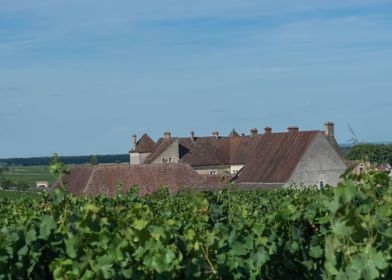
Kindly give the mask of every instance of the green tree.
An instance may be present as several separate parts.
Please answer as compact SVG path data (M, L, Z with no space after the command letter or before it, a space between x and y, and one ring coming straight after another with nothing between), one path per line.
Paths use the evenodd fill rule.
M368 158L370 162L375 163L388 163L392 164L392 144L358 144L353 147L348 151L347 156L348 160L361 160L365 158Z
M0 163L0 176L2 176L4 172L9 171L9 168L7 163L1 162Z
M8 189L12 187L14 185L12 181L8 179L3 176L0 176L0 187L3 189Z
M69 168L67 168L65 164L60 161L60 158L58 154L56 152L51 159L51 164L49 167L49 171L58 178L59 182L61 187L64 188L63 177L64 175L69 174Z
M92 155L90 159L90 165L94 166L98 164L97 156L96 155Z
M18 182L16 185L16 189L19 191L25 191L29 189L30 187L30 185L28 183L24 182Z

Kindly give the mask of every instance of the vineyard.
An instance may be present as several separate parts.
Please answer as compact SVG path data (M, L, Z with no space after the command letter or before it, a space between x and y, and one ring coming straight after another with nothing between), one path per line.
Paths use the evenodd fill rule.
M152 195L140 197L135 189L123 196L120 191L115 197L76 197L63 191L57 190L51 194L29 199L12 200L7 197L0 197L0 279L181 279L185 278L226 279L392 279L392 184L386 174L370 174L356 181L349 178L336 188L314 189L291 189L240 191L233 187L218 192L182 192L172 194L165 188Z

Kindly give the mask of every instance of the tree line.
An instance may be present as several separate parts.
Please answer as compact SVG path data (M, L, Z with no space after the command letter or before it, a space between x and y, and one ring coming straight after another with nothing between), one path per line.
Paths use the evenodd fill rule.
M383 163L387 163L392 164L392 144L358 144L348 149L346 156L348 160L357 160L368 159L370 162L379 164Z
M23 191L28 189L32 186L25 182L15 182L11 180L6 178L4 175L4 173L9 171L9 167L6 164L0 163L0 189L8 189L15 188L16 190Z
M60 156L59 160L65 164L92 164L92 163L96 164L101 163L101 164L112 163L124 163L129 162L129 154L118 154L116 155L93 155L71 156ZM0 159L3 164L21 166L29 166L46 165L50 165L52 157L31 157L29 158L12 158Z

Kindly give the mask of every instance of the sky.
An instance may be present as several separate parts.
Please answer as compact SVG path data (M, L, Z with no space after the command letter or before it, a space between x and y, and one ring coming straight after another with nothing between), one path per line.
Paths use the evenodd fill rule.
M164 131L171 131L173 136L187 136L192 129L196 135L209 135L215 130L226 136L233 127L239 132L248 133L250 128L272 127L274 131L285 131L288 126L297 126L302 130L322 130L326 120L336 123L336 137L339 143L346 143L352 136L348 128L349 124L361 142L392 141L392 2L388 0L256 0L116 0L110 1L88 0L0 0L0 158L60 155L117 154L127 153L131 146L131 135L147 133L154 139L161 137Z

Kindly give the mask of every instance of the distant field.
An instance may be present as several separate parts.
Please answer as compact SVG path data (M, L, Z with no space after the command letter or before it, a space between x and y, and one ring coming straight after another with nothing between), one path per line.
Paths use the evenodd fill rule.
M36 182L39 181L48 181L50 185L56 181L55 175L54 177L48 170L48 166L27 166L25 167L14 167L10 168L10 170L5 172L3 176L15 182L24 182L28 183L33 186L35 186Z
M43 193L35 192L28 192L10 191L0 190L0 198L5 197L10 198L8 199L13 199L36 198L40 197L42 194Z

